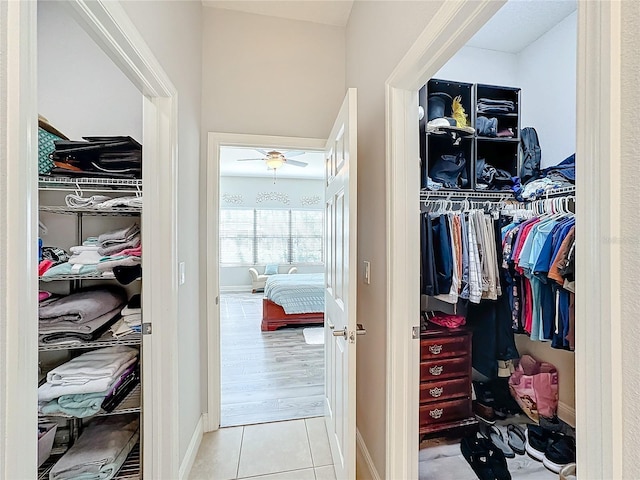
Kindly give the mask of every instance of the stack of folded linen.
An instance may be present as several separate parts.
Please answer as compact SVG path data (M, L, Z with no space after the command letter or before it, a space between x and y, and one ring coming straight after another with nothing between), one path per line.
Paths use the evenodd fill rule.
M138 382L138 349L124 346L114 346L87 352L51 370L47 375L47 380L38 390L39 408L41 413L47 415L63 413L81 418L90 416L99 412L104 402L109 399L113 406L117 405Z
M90 208L100 210L123 208L142 208L142 196L126 196L114 198L101 195L96 195L89 197L85 197L75 194L68 194L65 198L65 202L69 208Z
M121 311L126 302L126 292L120 287L101 287L83 290L66 296L57 297L43 302L39 305L39 340L41 344L73 343L94 340L108 329L119 317Z
M121 314L122 318L112 325L111 330L113 337L118 338L134 332L141 333L141 319L142 315L141 304L141 296L138 294L132 296L126 306L122 309Z
M66 261L51 267L42 273L43 278L54 277L58 275L104 273L104 272L115 273L114 269L124 269L124 277L135 279L141 275L141 257L142 253L140 227L136 222L128 227L105 233L97 237L90 237L85 240L82 245L71 247L72 256Z
M94 419L87 426L74 444L54 466L49 475L49 480L68 480L73 479L96 480L108 480L114 478L129 454L139 439L139 419L132 415L122 415Z

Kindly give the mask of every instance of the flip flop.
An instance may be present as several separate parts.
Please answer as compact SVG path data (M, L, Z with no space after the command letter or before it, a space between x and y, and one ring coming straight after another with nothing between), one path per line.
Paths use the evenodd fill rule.
M514 450L506 443L502 433L500 429L496 426L490 426L488 432L488 436L492 443L499 449L500 449L506 458L514 458L515 456Z
M508 440L507 442L509 447L516 453L520 455L524 455L525 451L526 437L523 429L519 425L515 424L508 424L507 429Z

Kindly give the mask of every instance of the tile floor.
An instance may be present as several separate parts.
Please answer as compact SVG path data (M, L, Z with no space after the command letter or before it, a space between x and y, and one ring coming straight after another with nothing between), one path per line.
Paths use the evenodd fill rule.
M190 480L231 480L248 478L270 480L335 480L331 454L323 417L235 427L223 428L217 431L205 434L190 474Z

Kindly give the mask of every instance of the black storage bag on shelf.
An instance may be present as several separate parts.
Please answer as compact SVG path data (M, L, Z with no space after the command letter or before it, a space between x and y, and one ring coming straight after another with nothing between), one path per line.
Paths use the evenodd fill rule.
M520 172L520 179L522 184L523 184L540 177L541 154L541 150L536 130L532 127L524 127L521 131L522 155L523 153L522 166Z

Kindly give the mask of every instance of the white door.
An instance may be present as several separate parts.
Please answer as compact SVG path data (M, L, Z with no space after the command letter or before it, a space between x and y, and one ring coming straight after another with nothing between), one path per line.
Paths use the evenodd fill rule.
M325 328L325 351L326 389L325 420L331 448L337 480L355 479L356 433L356 317L356 233L357 125L357 104L356 89L350 88L347 93L325 148L326 170L325 204L326 209Z

